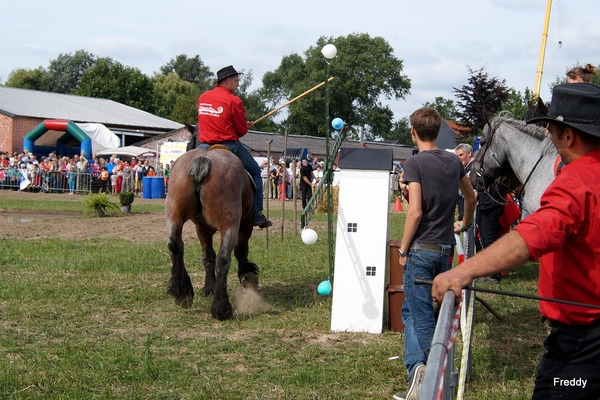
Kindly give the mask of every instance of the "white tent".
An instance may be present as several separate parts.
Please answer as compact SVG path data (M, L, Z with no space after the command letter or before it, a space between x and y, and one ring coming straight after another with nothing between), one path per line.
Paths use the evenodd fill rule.
M147 148L135 146L126 146L122 147L107 149L96 153L97 156L109 156L114 154L117 155L131 156L140 157L151 157L156 156L156 151Z
M91 140L91 152L96 153L106 149L118 147L120 145L120 141L119 137L103 125L95 123L75 123ZM49 130L35 140L35 146L48 147L54 148L57 144L58 140L65 135L65 131Z
M91 123L77 123L76 125L81 129L91 138L92 142L92 153L96 153L105 149L109 148L113 148L119 146L120 142L119 137L110 130L101 124Z

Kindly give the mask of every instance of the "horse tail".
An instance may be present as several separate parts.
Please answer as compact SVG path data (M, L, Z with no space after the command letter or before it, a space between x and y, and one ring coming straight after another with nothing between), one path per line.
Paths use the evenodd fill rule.
M188 170L188 174L191 178L194 183L195 191L199 192L200 187L206 179L210 171L212 165L212 161L208 158L203 156L198 156L193 159L190 166Z

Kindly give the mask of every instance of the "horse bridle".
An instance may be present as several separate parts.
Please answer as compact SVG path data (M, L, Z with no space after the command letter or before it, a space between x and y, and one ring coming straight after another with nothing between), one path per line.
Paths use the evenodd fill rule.
M490 129L490 133L482 139L480 149L477 153L472 163L471 169L472 173L475 173L476 181L482 182L483 192L489 195L493 199L495 200L494 196L489 191L495 179L487 176L483 166L486 154L489 149L498 125L494 126L491 123ZM494 159L502 169L502 165L493 154ZM480 185L476 185L477 188Z
M490 133L482 140L482 144L480 150L473 161L472 170L476 175L476 179L482 179L484 191L496 203L504 205L504 202L499 202L490 191L495 180L487 176L483 167L485 156L493 140L493 137L495 133L502 121L497 124L490 124ZM515 199L519 199L531 177L537 168L543 157L544 153L542 151L538 159L522 184L519 192L515 195ZM491 155L499 166L501 171L500 176L502 185L506 188L512 191L512 187L504 182L511 179L504 173L505 169L498 160L495 155ZM501 197L503 197L501 193L496 189L496 193ZM522 205L520 203L518 208L522 209Z

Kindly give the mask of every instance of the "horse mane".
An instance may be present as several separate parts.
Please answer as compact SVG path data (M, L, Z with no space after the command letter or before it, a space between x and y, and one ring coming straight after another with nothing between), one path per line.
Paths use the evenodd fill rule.
M528 124L524 121L512 118L500 116L495 118L494 119L493 123L496 128L500 123L504 122L513 126L517 129L541 141L543 141L546 137L545 132L545 128L543 128L533 124Z

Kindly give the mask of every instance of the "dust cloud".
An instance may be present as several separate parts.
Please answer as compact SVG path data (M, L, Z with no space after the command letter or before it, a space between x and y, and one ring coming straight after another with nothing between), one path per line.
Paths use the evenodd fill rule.
M272 311L273 307L267 302L253 289L247 289L240 287L235 292L235 298L236 310L237 314L254 315Z

